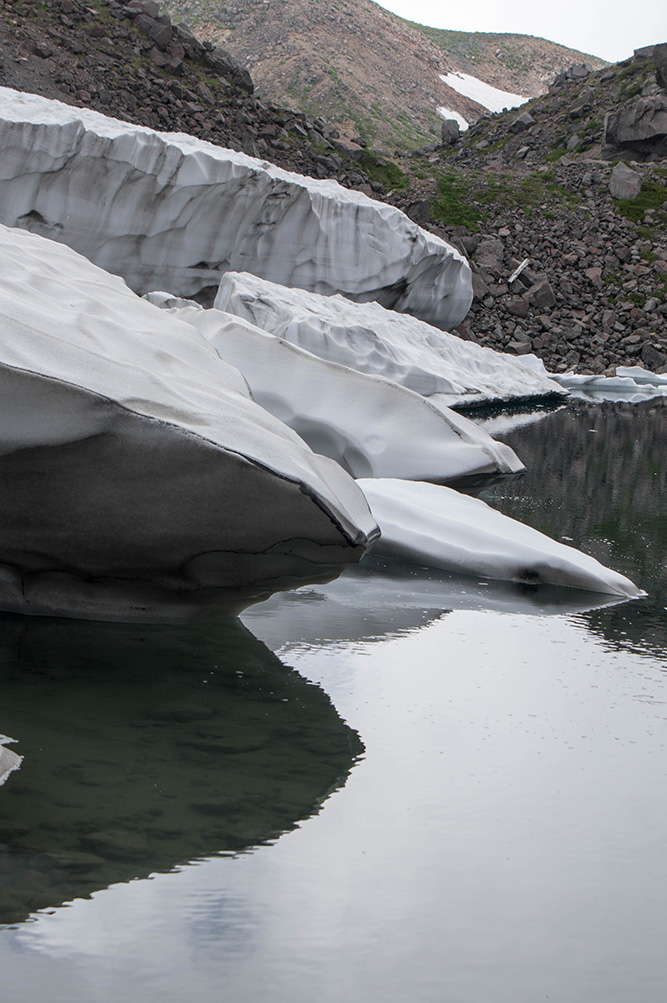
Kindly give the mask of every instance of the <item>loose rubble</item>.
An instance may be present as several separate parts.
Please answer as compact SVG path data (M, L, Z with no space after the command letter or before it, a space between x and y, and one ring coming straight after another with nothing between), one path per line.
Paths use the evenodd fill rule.
M540 357L549 371L562 372L573 368L586 373L602 373L626 362L640 363L654 372L667 371L667 235L663 233L655 239L638 235L637 226L616 212L608 192L608 165L558 165L555 176L582 195L580 208L569 209L559 204L545 205L531 214L519 208L504 209L483 233L472 234L461 228L450 228L447 238L469 254L473 270L474 300L470 312L456 333L490 347L522 355L532 352ZM508 280L526 258L528 264L512 283Z

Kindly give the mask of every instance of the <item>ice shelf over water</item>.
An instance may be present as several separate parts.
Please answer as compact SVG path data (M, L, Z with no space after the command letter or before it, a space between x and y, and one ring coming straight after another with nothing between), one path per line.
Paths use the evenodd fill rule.
M469 486L478 480L524 471L524 466L510 447L497 442L469 419L435 403L383 377L368 375L321 358L264 331L242 319L220 311L185 307L171 310L171 315L192 324L213 346L223 360L237 367L245 375L256 402L295 430L314 450L335 460L354 477L399 477Z
M210 613L233 613L279 589L331 578L362 554L378 533L362 492L338 464L315 453L292 431L252 401L243 375L220 359L212 346L193 329L132 293L121 279L107 274L65 246L22 231L0 227L0 526L0 609L24 613L127 620L199 619Z
M479 499L463 495L447 487L420 482L411 482L395 479L363 479L359 481L383 535L374 552L380 555L405 557L419 564L467 574L532 584L553 584L632 598L645 594L627 578L605 567L596 560L498 512Z
M517 358L469 342L416 319L387 310L377 303L352 303L340 296L325 297L298 289L290 289L246 273L228 273L223 277L215 303L216 308L235 315L322 358L365 373L383 376L424 396L433 397L440 405L453 406L564 393L563 389L543 372L534 371L518 362Z
M278 283L362 301L376 300L391 309L412 314L445 329L458 325L468 311L472 298L471 273L465 258L444 241L420 228L399 210L330 181L317 181L184 134L162 133L42 97L0 87L0 220L66 243L109 272L122 275L136 292L167 288L176 295L190 296L217 284L227 270L249 271Z

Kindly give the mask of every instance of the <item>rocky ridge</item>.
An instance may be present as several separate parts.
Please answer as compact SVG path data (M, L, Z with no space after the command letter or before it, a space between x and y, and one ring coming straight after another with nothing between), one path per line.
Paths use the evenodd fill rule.
M649 209L639 225L618 212L609 191L612 169L606 164L564 164L541 176L543 191L535 208L506 205L479 233L471 233L464 226L445 229L449 240L467 252L473 268L474 301L470 312L457 332L492 347L521 355L534 351L551 371L573 370L598 374L632 361L659 373L667 370L667 240L663 215ZM653 182L664 189L665 171ZM510 281L523 263L524 269Z
M234 57L251 72L259 93L267 100L325 117L350 138L361 137L371 145L389 150L414 148L438 138L441 124L438 108L444 107L461 115L471 123L487 110L480 103L459 93L440 78L448 73L468 73L504 91L531 97L544 93L556 73L585 58L597 67L605 62L549 41L522 35L439 31L404 20L369 0L333 0L325 4L298 0L165 0L168 9L176 19L182 17L207 39L227 47Z

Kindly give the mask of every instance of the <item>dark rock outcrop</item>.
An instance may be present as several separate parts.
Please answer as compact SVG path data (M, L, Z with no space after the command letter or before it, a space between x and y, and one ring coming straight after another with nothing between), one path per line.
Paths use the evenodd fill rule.
M638 155L641 160L659 160L667 155L667 95L657 94L652 96L642 97L626 105L618 111L607 114L605 119L604 140L611 156L622 152Z

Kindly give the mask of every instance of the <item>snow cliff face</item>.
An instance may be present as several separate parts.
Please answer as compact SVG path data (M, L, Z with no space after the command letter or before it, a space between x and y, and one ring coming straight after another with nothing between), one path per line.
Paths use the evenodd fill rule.
M279 589L333 577L348 563L358 559L378 533L364 498L352 479L331 459L314 454L297 435L254 403L239 371L221 361L212 347L191 327L135 296L118 277L109 276L64 246L24 232L0 227L0 417L0 609L23 613L126 620L182 620L219 612L233 613Z
M486 484L495 476L520 473L525 469L509 446L496 442L470 420L380 376L371 376L329 361L266 332L237 317L222 312L185 307L171 310L172 315L193 325L214 347L222 359L244 373L255 401L298 433L315 452L331 457L354 477L398 477L469 486L482 480Z
M463 340L412 317L401 316L374 303L362 304L351 303L339 296L325 297L299 290L283 288L248 274L228 273L223 278L215 303L217 309L233 314L322 358L365 373L382 376L446 406L474 404L490 401L562 393L560 387L543 372L533 372L515 358Z
M325 294L340 293L355 301L376 301L393 310L410 313L443 328L455 327L465 316L472 300L470 269L462 256L445 242L421 229L398 210L329 181L317 181L281 170L267 163L181 134L160 133L37 96L0 88L0 142L3 152L0 174L0 223L28 229L71 246L109 272L121 275L136 292L167 288L173 295L192 296L216 284L227 270L248 270L273 282Z

